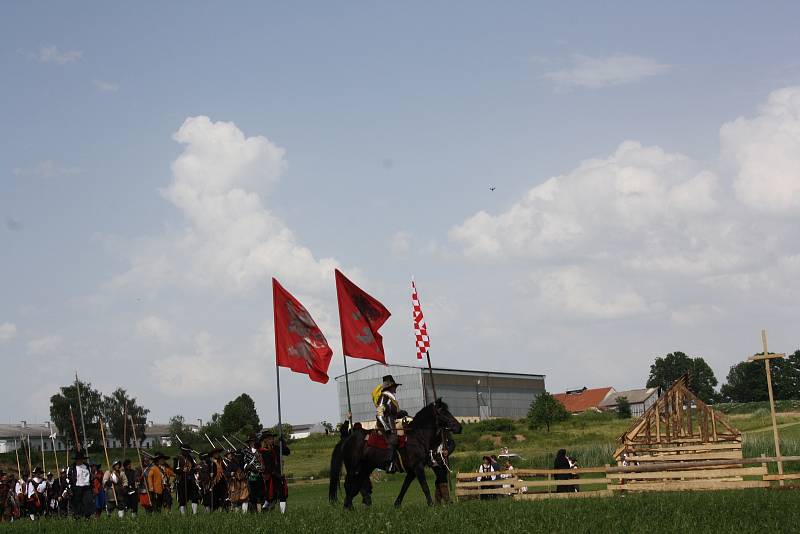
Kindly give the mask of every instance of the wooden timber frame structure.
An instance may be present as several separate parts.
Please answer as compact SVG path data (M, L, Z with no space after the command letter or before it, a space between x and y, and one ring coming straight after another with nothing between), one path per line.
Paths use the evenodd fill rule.
M656 463L676 463L742 459L742 433L732 426L725 416L709 407L688 388L689 375L683 375L656 401L630 429L619 438L619 446L613 455L619 466L638 466ZM733 483L743 481L740 476L729 476L724 469L717 469L717 474L705 482ZM635 473L630 473L624 482L630 487L639 482L653 483L652 474L638 481ZM742 465L725 466L729 469L734 469ZM669 484L669 479L659 481Z

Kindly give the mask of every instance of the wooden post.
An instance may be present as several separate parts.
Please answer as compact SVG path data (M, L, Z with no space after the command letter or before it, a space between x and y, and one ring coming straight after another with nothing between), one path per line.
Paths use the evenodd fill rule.
M762 337L763 353L747 358L751 361L764 360L771 414L773 433L778 470L779 475L783 475L783 463L781 457L779 437L772 384L771 376L770 359L784 358L786 354L769 354L768 350L767 335L766 330L762 328L761 337ZM780 480L780 485L784 486L784 480Z

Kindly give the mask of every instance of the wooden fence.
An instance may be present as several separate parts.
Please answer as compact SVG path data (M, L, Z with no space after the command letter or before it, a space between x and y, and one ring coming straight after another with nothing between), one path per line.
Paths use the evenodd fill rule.
M518 500L604 496L633 491L664 491L715 490L753 488L767 488L776 482L800 480L800 473L769 474L768 464L778 462L777 458L764 456L757 458L729 458L724 452L716 459L693 459L690 454L682 455L682 461L656 462L643 457L638 465L570 469L566 470L546 469L518 469L488 473L457 473L456 478L456 497L460 500L483 498L512 498ZM783 464L800 461L800 456L781 457ZM565 480L556 480L557 474L576 477ZM560 486L568 487L569 491L557 491Z

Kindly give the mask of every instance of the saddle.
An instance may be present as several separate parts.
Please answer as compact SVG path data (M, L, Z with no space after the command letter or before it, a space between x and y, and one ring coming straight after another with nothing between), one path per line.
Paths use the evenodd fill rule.
M382 432L371 430L367 436L366 442L368 447L380 449L388 449L388 444ZM403 449L406 445L407 439L407 435L398 435L398 442L397 449Z

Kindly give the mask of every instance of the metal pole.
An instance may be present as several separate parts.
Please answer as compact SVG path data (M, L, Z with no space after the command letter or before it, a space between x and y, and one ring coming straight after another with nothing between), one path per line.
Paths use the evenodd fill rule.
M349 383L346 355L343 354L344 368L344 372L346 388L347 399L348 407L348 418L350 425L351 430L353 425L353 420L351 402Z
M283 440L282 427L281 400L280 385L280 368L276 361L276 375L277 397L278 420L279 454L279 472L281 479L283 476L283 467L282 444ZM349 395L348 397L348 403L349 401Z
M85 447L87 440L87 436L84 421L81 396L80 385L78 378L77 371L75 375L77 393L78 395L78 400L80 416L82 431L83 442Z

